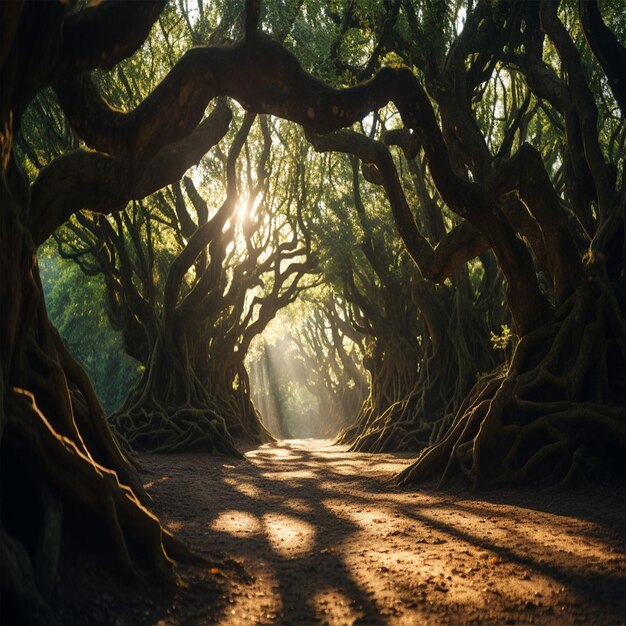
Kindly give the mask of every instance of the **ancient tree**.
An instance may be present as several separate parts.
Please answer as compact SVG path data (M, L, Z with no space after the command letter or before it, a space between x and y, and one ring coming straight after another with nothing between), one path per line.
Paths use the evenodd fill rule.
M402 481L461 472L475 485L535 482L560 483L598 472L617 471L624 456L624 202L621 164L624 138L623 116L597 78L602 75L613 92L624 64L624 48L603 20L596 3L582 3L575 9L547 1L539 3L500 3L496 12L489 3L478 3L469 13L457 35L442 6L432 6L418 15L410 3L402 3L402 20L381 31L370 61L385 50L401 57L405 67L378 70L367 84L340 92L345 99L356 93L367 94L372 109L391 100L402 118L401 132L388 137L388 143L423 152L430 177L443 204L461 219L458 225L441 239L432 241L404 204L386 163L363 141L355 148L353 135L345 132L315 139L313 124L303 122L317 148L359 152L386 189L401 237L425 280L437 281L462 264L490 249L506 282L506 303L519 341L509 364L482 378L460 404L449 429L421 454L416 464L404 473ZM317 106L313 113L325 134L333 127ZM347 6L349 28L366 28ZM501 96L499 105L483 97L488 90ZM552 144L545 158L534 145ZM344 105L329 110L345 117ZM373 71L369 61L361 77ZM564 22L581 36L569 34ZM606 62L611 49L614 62Z
M363 365L368 374L368 393L353 423L349 423L339 437L339 442L354 445L355 449L375 449L366 443L367 437L372 440L382 434L373 423L390 408L405 400L414 388L419 368L421 327L417 309L411 297L412 288L418 278L418 272L405 249L385 206L382 211L379 203L369 207L361 193L360 172L356 161L340 163L334 158L332 168L336 173L344 165L349 184L326 203L335 219L327 219L318 236L331 251L326 262L326 274L340 292L349 306L347 320L354 331L362 336L363 354Z
M357 327L369 337L369 349L365 364L370 374L370 395L357 418L340 437L340 442L352 444L353 449L372 451L409 450L420 451L444 432L459 405L481 372L492 370L494 360L489 345L487 327L501 309L498 274L493 271L493 258L485 253L479 262L483 276L478 281L476 262L471 270L463 264L467 259L463 246L467 241L467 224L457 224L448 232L444 224L443 207L438 204L433 190L427 188L423 167L410 138L400 130L387 131L383 120L376 116L368 136L352 131L344 131L324 136L310 136L318 151L339 151L351 155L353 203L362 232L357 247L366 262L350 263L343 292L358 313L352 317ZM414 243L413 230L426 240L439 242L432 262L439 286L425 280L416 267L415 259L423 260L415 249L413 262L407 253ZM380 133L386 140L404 143L405 151L401 153L400 171L406 171L406 180L402 180L387 144L372 137ZM372 202L378 195L376 219L367 215L364 198ZM376 194L371 187L360 188L368 183L381 187L383 194ZM411 207L405 191L412 190L416 210ZM370 267L370 277L364 280L364 266ZM363 177L359 176L358 162L363 167Z
M260 118L257 163L248 140L255 116L247 115L234 136L228 154L217 152L212 169L223 170L225 197L217 207L210 206L189 177L145 201L134 203L125 211L110 218L78 215L56 236L61 255L77 261L85 273L101 273L107 288L107 313L113 327L122 331L127 352L145 365L141 380L111 421L133 450L172 452L186 450L234 453L231 437L259 443L269 437L251 400L244 360L251 341L267 326L278 310L295 299L305 285L300 282L316 264L306 223L306 197L301 192L306 170L296 164L270 176L275 163L282 161L271 147L272 139L267 119ZM214 113L221 136L227 129L231 111L222 103Z
M47 238L74 211L87 205L108 210L126 202L142 172L150 172L163 183L180 175L171 165L152 161L164 141L155 141L149 151L121 154L79 150L60 157L42 172L30 190L13 151L13 139L26 105L47 84L74 80L81 72L114 66L121 59L132 54L144 40L162 5L103 5L72 14L64 4L15 4L2 8L2 138L1 227L0 362L2 401L0 408L2 480L2 523L0 541L2 572L3 619L47 624L56 621L47 601L54 587L64 529L81 518L80 522L110 545L120 568L133 575L135 558L142 554L152 570L164 580L172 576L170 556L176 554L175 544L137 498L145 494L134 468L116 442L88 379L48 321L37 266L36 245ZM141 138L135 138L137 148L143 144ZM186 145L178 144L184 155Z
M479 382L459 408L449 431L405 472L401 480L414 480L442 472L443 479L460 470L475 485L536 482L565 483L586 475L616 471L624 457L624 317L621 281L624 275L624 189L614 167L620 154L614 142L625 133L619 112L597 90L594 98L589 68L597 62L565 29L563 18L581 26L589 42L594 28L605 28L595 3L580 3L579 11L559 10L559 2L525 4L503 4L498 12L490 13L486 5L479 4L467 19L464 28L445 56L424 59L427 84L441 114L443 144L429 132L423 141L433 180L446 204L480 231L495 254L507 282L507 302L519 340L510 363ZM498 132L482 132L469 103L483 92L493 75L502 82L504 70L512 83L511 114ZM533 144L543 141L538 112L546 110L557 125L548 129L559 136L558 160L563 167L553 167ZM455 197L454 181L460 181L473 200ZM606 45L622 52L615 58L624 61L624 50L612 33ZM445 146L448 164L437 161L434 153ZM597 18L592 28L584 17L590 9ZM613 135L610 143L602 137L608 127ZM604 68L610 85L614 68ZM565 71L565 78L558 77L557 64ZM549 43L556 53L543 53Z

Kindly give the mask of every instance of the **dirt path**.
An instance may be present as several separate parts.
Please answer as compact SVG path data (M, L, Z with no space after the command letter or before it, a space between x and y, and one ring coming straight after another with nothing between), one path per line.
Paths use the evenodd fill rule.
M616 489L579 491L552 496L506 492L473 497L465 492L443 494L401 491L385 482L411 459L396 455L353 454L323 441L291 440L255 449L240 462L195 455L143 457L147 486L166 525L199 552L208 554L220 551L241 561L254 578L250 584L225 582L210 600L195 583L154 620L161 624L218 622L225 624L277 623L282 624L592 624L623 623L626 618L624 534L625 504Z

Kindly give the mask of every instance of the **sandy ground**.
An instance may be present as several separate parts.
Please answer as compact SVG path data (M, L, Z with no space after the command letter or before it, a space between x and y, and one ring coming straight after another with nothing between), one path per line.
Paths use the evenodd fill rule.
M465 489L445 491L400 490L388 481L411 460L411 456L354 454L325 440L290 440L249 451L243 461L196 454L140 457L145 483L154 500L154 509L167 527L210 562L202 565L177 565L178 586L158 587L152 581L120 578L119 570L101 568L104 542L72 551L72 535L81 536L91 522L83 521L67 536L55 599L61 624L149 624L160 626L191 624L387 625L458 624L624 624L626 620L626 499L623 485L570 491L548 496L532 492L506 491L472 494Z
M626 509L622 491L616 488L578 490L549 496L517 491L480 494L399 490L387 481L411 460L408 456L355 454L320 440L290 440L264 446L248 452L243 462L197 455L141 457L145 479L163 523L199 553L209 556L219 551L238 560L252 576L248 580L227 567L210 569L210 575L196 568L180 570L185 581L175 595L139 601L136 621L160 624L212 623L229 624L620 624L626 621L625 529Z

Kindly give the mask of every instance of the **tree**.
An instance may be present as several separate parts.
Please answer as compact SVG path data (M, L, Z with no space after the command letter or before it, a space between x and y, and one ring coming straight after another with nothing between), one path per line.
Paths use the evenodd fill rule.
M238 92L242 84L222 80L229 72L199 89L186 89L184 83L198 78L196 63L206 55L226 53L226 66L243 51L242 68L248 77L263 79L270 94L281 73L272 56L282 50L257 38L258 3L249 4L247 36L237 47L196 49L188 52L146 100L128 114L111 108L97 92L88 71L98 67L109 69L139 48L163 4L106 3L70 13L66 4L34 4L8 5L3 9L2 68L2 179L0 244L2 268L0 299L2 325L1 360L2 399L3 525L1 533L4 596L13 599L9 612L17 620L48 622L54 620L46 600L54 584L63 528L62 513L89 514L86 533L100 534L104 525L121 567L134 571L129 545L146 555L148 564L163 578L171 576L171 557L185 554L136 497L144 492L136 473L113 436L86 374L69 352L48 320L36 263L36 247L81 208L106 215L176 180L211 147L214 135L211 118L201 121L207 102L223 90L249 104L249 96ZM30 100L49 84L54 84L68 122L87 148L65 153L43 168L29 189L13 150L13 135ZM266 75L255 66L261 60L268 63L279 75ZM302 118L301 103L294 103L289 118ZM26 501L40 511L33 515L21 505ZM288 64L296 61L287 54Z
M86 275L103 275L107 289L107 313L113 328L122 332L127 353L143 364L143 377L125 404L110 420L132 449L147 451L201 450L237 454L230 437L258 442L268 438L249 397L248 382L243 360L252 337L261 331L278 309L300 293L299 282L313 263L302 205L294 209L298 174L293 171L290 179L279 174L269 179L272 164L286 158L270 145L277 139L264 117L260 121L261 132L252 133L254 116L247 115L238 134L228 132L233 113L223 100L205 122L208 134L202 150L226 137L231 146L228 157L218 148L196 168L194 178L202 177L200 193L190 178L185 177L184 191L177 182L172 188L131 203L128 209L110 216L77 214L55 236L60 254L77 262ZM175 8L170 7L159 16L158 27L149 39L150 51L117 67L114 76L98 75L96 85L119 108L138 105L154 85L154 68L171 68L183 41L188 43L196 37L202 21L192 24L186 14L187 28ZM29 130L43 122L57 133L38 146L39 133L31 143L22 133L21 147L34 169L51 160L48 145L57 146L56 157L62 150L68 124L61 114L52 119L38 106L27 112ZM214 199L227 192L219 212L214 206ZM222 15L221 30L231 24L227 15ZM242 215L245 202L255 215ZM58 109L54 102L48 102L54 112ZM285 189L290 197L278 196Z
M86 273L102 273L107 284L108 302L107 313L114 328L122 330L128 352L145 365L143 376L122 407L110 419L134 450L172 452L187 450L236 453L230 437L259 443L269 437L251 400L244 359L252 339L263 330L279 309L295 299L306 285L301 281L316 265L307 225L304 165L293 160L270 178L271 171L286 157L272 146L272 134L267 119L260 118L260 145L257 156L248 141L255 117L247 114L233 138L228 155L217 155L210 170L223 173L226 196L217 209L208 205L189 176L184 178L184 189L178 184L112 218L79 216L59 237L61 254L75 259ZM226 132L231 111L222 103L211 116L219 120L219 137ZM212 180L212 194L219 194L219 181ZM241 152L245 153L244 164L238 165Z
M448 146L456 144L457 169L473 176L470 187L479 194L471 201L454 205L460 198L445 198L447 204L478 228L494 251L507 281L507 303L520 339L509 365L479 382L458 410L452 426L440 442L426 450L400 480L422 479L441 470L443 479L460 470L475 486L533 482L566 483L589 473L615 471L624 455L624 374L623 308L619 303L624 268L623 245L624 190L610 161L618 156L609 145L603 148L598 115L604 101L593 97L581 63L581 54L560 20L577 18L566 9L559 18L557 2L502 5L490 15L486 5L479 5L468 15L465 26L445 58L427 59L430 91L437 102ZM527 94L501 134L481 135L470 106L500 64L508 70L512 84L521 73ZM565 119L565 133L560 136L564 184L552 180L539 151L525 140L533 139L526 101L535 98L541 107L552 107ZM432 154L429 158L430 173L441 192L447 175L459 176L452 167L438 170ZM559 79L550 63L558 60L568 79ZM541 59L549 40L558 55ZM506 230L522 234L528 244L522 246ZM623 133L623 125L613 123L617 133ZM487 224L492 218L504 228ZM489 205L493 216L482 215ZM606 45L617 44L613 35Z
M272 141L267 120L261 118L262 148L256 168L256 181L250 178L251 165L248 154L247 170L249 183L248 196L242 205L234 180L236 155L249 131L253 117L248 115L233 142L227 160L227 197L213 218L194 227L193 220L183 201L180 188L176 189L176 212L185 230L186 245L172 264L165 283L163 309L164 331L172 333L176 347L191 364L192 372L186 367L181 373L180 383L197 378L207 392L205 403L213 407L214 413L224 419L226 430L235 438L256 442L266 441L269 437L250 398L249 383L244 360L251 342L267 325L281 308L291 303L306 286L302 279L314 269L315 257L311 249L310 234L305 221L306 198L299 191L304 182L305 171L302 164L293 163L269 185L268 178L273 168L274 158L270 159ZM151 392L168 387L162 383L171 377L171 346L158 356L158 345L151 354L144 379L154 385ZM134 433L134 426L127 427L124 422L137 411L145 414L146 387L141 384L114 419L122 431ZM185 179L186 190L198 216L209 215L206 204L189 179ZM197 432L185 430L186 448L195 448L202 441ZM158 425L140 422L140 429L149 440L158 430ZM182 284L193 266L195 277L190 284ZM162 374L150 380L156 362ZM173 403L167 398L163 404L168 413Z
M495 312L499 307L497 281L480 281L473 287L468 270L462 266L468 238L466 225L460 224L447 234L439 207L426 188L422 169L414 154L407 155L410 180L402 184L388 146L372 138L376 131L376 122L370 130L370 137L350 131L310 138L319 151L337 150L352 155L352 180L354 203L363 234L358 246L370 267L370 279L358 281L359 275L363 276L363 263L357 263L358 271L348 270L344 293L359 313L354 319L358 327L370 337L366 366L370 374L370 396L356 420L340 437L340 442L352 444L353 449L371 451L420 450L437 439L446 428L479 372L489 371L494 365L488 346L486 305ZM417 219L432 241L441 238L433 262L439 282L449 281L436 287L421 277L415 265L405 253L389 254L395 245L403 253L415 242L413 231L417 232ZM367 218L363 197L373 199L375 194L362 192L356 157L363 161L365 180L383 188L393 219L388 218L386 239L381 228L384 216L378 213L375 220ZM408 184L415 185L417 213L411 212L404 190ZM398 141L399 131L384 131L384 121L375 118L388 140ZM489 267L491 256L483 255L483 269ZM485 298L485 290L491 291L491 298ZM469 241L477 237L470 232Z
M617 149L625 132L602 88L591 91L576 43L560 20L577 20L571 10L549 1L538 3L499 3L496 12L489 3L478 3L469 13L458 35L442 5L425 6L420 19L410 3L403 3L404 17L388 46L407 66L378 71L368 84L342 91L344 98L358 92L374 108L390 99L399 111L402 122L424 154L433 183L446 207L463 219L457 230L433 247L400 200L396 223L409 252L426 280L441 280L442 259L454 267L491 248L506 281L506 300L519 341L509 366L483 378L463 401L450 428L439 441L426 448L400 480L424 479L441 472L445 478L459 471L476 485L543 481L549 483L567 482L596 467L602 472L620 467L624 453L624 311L620 303L624 271L623 219L624 207L623 184L613 161L622 157ZM480 109L486 86L501 79L500 67L521 80L528 97L540 105L529 109L528 98L511 98L504 123L481 129L474 109ZM532 116L547 108L554 132L561 133L559 161L564 164L562 175L552 180L539 152L525 139L539 137ZM595 26L607 35L605 48L615 50L617 64L602 67L608 83L615 86L616 67L624 60L623 47L601 20ZM329 120L316 108L315 120L324 119L323 132L331 130ZM383 179L386 167L369 157ZM565 81L554 70L558 62L567 72ZM436 112L421 82L420 74L437 106ZM582 30L591 28L583 7ZM588 31L586 38L597 43L599 37Z
M270 332L260 337L247 359L252 383L253 398L271 432L280 438L333 438L355 418L367 394L368 386L362 364L362 339L348 321L345 303L325 287L313 290L300 298L298 303L278 317Z
M93 7L67 16L67 7L56 4L7 5L2 9L3 33L0 57L2 68L2 155L0 253L2 273L0 292L0 387L2 394L0 425L2 460L2 524L0 535L3 599L9 604L2 616L8 620L48 623L55 620L47 602L56 578L64 520L73 515L86 515L84 522L99 532L103 527L119 563L128 573L134 570L128 542L145 554L155 573L164 579L171 576L171 563L163 544L175 556L176 544L136 497L144 492L134 468L118 447L88 378L47 319L34 246L47 238L46 225L54 226L63 209L54 203L60 193L70 206L83 198L93 177L80 175L94 165L102 182L128 164L119 159L85 151L70 153L54 162L29 191L13 150L13 136L26 105L38 91L55 80L68 79L81 71L97 67L110 67L139 47L162 6L156 4ZM103 36L105 24L117 24L110 38Z
M341 443L353 445L357 449L377 449L371 443L382 434L374 423L391 408L405 400L414 388L419 371L421 330L417 309L410 294L419 276L414 264L409 257L386 208L380 206L380 197L372 192L362 196L360 174L356 161L332 159L333 172L343 171L347 186L325 201L331 215L318 235L327 248L326 272L349 305L349 322L354 332L363 335L363 364L368 374L369 392L353 423L349 423L339 437ZM366 209L365 199L371 202ZM398 441L398 449L404 445Z
M312 309L302 324L299 333L293 337L301 363L301 368L306 374L303 378L308 389L317 398L324 428L319 434L326 437L334 436L354 420L367 395L368 387L362 363L363 357L363 337L350 323L349 303L329 291L324 300Z

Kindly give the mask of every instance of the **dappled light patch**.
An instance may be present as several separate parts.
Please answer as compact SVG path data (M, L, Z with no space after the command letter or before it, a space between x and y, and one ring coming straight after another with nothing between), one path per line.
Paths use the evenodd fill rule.
M305 469L291 471L285 473L285 478L293 482L294 486L302 486L304 480L311 480L315 478L315 473L307 468L303 468ZM261 475L265 478L271 479L272 477L271 472L266 472Z
M238 482L237 480L229 481L229 483L233 489L250 498L259 498L263 496L263 491L255 485L249 482Z
M552 497L549 503L531 493L482 494L471 500L461 493L411 492L390 487L389 478L412 460L402 455L346 454L344 447L309 441L284 441L249 452L246 460L232 467L206 456L184 455L176 458L176 472L168 482L156 483L151 491L168 522L180 522L180 533L203 551L224 550L256 572L253 584L237 588L229 600L225 623L343 624L362 623L414 624L427 623L455 624L488 616L494 625L527 618L537 624L610 622L623 613L623 570L626 566L621 529L625 503L613 493L587 492L585 498L564 494ZM171 456L141 458L151 472L166 473L172 462ZM214 475L211 483L196 483L199 476ZM294 473L310 476L294 481Z
M183 526L183 522L176 520L178 521L173 521L166 524L167 529L173 533L177 532L181 530Z
M298 458L294 451L279 442L275 447L267 445L261 447L256 450L249 453L247 457L251 459L260 458L276 458L283 459Z
M315 540L316 531L314 527L300 518L282 513L268 513L263 516L263 529L269 543L274 551L285 558L300 558L310 552Z
M248 512L232 510L230 511L225 511L219 515L210 526L211 530L227 533L234 536L247 536L251 534L256 534L260 532L262 527L260 520L254 515Z

